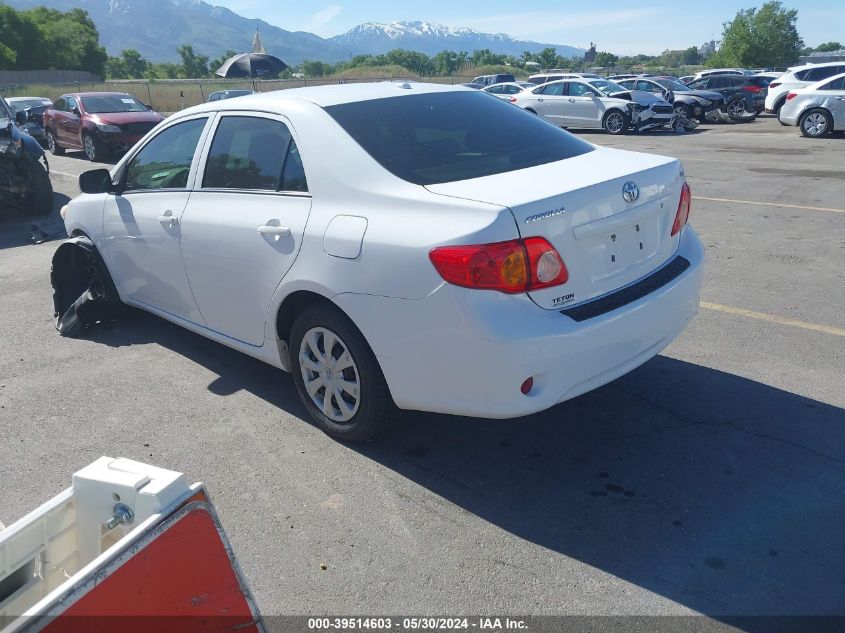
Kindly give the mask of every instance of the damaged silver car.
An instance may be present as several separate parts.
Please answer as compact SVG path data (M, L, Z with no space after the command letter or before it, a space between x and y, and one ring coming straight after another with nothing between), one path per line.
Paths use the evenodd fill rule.
M580 78L548 82L535 88L530 88L512 97L510 102L561 127L576 129L604 129L608 134L617 135L631 131L638 132L663 128L674 128L676 121L676 113L672 105L660 96L644 92L627 90L614 82L602 79Z

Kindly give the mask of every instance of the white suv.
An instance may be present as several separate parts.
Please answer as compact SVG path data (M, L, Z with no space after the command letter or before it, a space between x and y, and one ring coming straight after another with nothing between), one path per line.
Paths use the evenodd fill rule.
M404 408L502 419L538 412L614 380L649 360L677 337L697 311L703 272L703 245L687 222L691 195L677 159L594 146L518 108L466 87L388 82L283 90L205 104L174 114L145 137L111 170L88 171L79 178L84 193L62 210L67 233L95 255L98 269L54 266L53 286L64 286L76 274L93 275L57 312L83 308L87 297L105 296L150 312L194 332L290 372L307 410L323 430L347 441L371 438Z
M807 87L822 80L845 72L845 61L813 64L792 68L769 84L765 104L765 112L779 114L789 92L795 89Z

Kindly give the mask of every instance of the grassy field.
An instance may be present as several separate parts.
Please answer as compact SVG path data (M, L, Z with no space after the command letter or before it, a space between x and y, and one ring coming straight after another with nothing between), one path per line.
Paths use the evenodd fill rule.
M334 84L341 82L351 82L378 81L394 79L409 79L441 83L461 83L470 81L475 75L464 77L453 76L421 78L398 67L358 68L331 76L310 79L272 80L266 81L196 80L122 81L109 81L91 84L82 83L66 84L33 84L0 89L0 93L5 97L24 96L45 97L54 100L66 93L93 91L111 91L128 93L160 112L172 112L206 101L209 94L215 91L229 89L253 89L262 92L307 86Z
M420 81L458 84L468 82L478 75L501 73L513 73L517 79L526 79L530 73L521 69L504 66L485 66L463 69L456 76L432 76L420 77L399 65L377 67L371 66L353 68L328 76L316 78L279 80L230 80L212 79L190 80L118 80L99 83L47 84L36 84L8 87L0 86L0 94L6 97L21 96L47 97L54 100L66 93L90 91L112 91L129 93L160 112L173 112L205 101L211 92L227 89L252 89L263 92L308 86L355 82L410 79ZM665 69L645 69L651 72L659 73Z

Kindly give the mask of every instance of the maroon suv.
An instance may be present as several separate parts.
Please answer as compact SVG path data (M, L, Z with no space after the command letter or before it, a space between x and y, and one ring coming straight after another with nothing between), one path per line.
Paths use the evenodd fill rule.
M164 118L130 95L123 93L90 92L67 94L56 100L51 108L44 113L43 122L49 148L54 155L62 155L66 149L81 149L91 161L102 161L112 154L128 150Z

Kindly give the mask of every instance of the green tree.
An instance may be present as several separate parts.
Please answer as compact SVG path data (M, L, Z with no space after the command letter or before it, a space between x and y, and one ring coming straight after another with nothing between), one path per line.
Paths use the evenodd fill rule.
M123 78L136 79L145 77L150 66L149 62L135 49L124 49L119 57L109 57L106 63L106 76L110 78Z
M301 65L301 69L304 74L309 77L322 77L324 74L324 64L319 61L314 61L304 60Z
M701 63L701 56L697 47L695 46L690 46L689 48L685 49L682 53L680 57L680 61L682 65L696 65Z
M401 49L394 49L385 54L388 64L395 64L401 66L418 75L428 75L432 74L433 67L430 59L427 55L418 52Z
M707 62L710 67L727 66L753 67L768 66L774 67L791 65L798 59L804 43L797 30L797 10L784 8L779 0L764 3L760 9L755 8L740 10L733 20L723 25L722 44L718 52L709 58Z
M840 42L834 41L824 43L818 46L813 50L816 52L831 52L840 50L845 48Z
M464 53L462 58L460 54L453 51L446 51L445 50L436 54L431 60L432 65L435 73L441 75L451 75L458 71L466 62L466 54Z
M597 53L595 60L595 65L599 67L614 67L618 61L618 56L604 51L602 51Z
M555 48L551 47L547 47L534 56L534 60L541 64L541 68L548 69L554 68L558 56Z
M195 53L191 45L183 45L176 50L181 59L181 66L182 74L187 78L202 78L208 76L209 72L208 63L209 57Z
M38 7L31 10L23 12L35 25L41 34L43 50L49 61L41 67L66 70L84 70L100 75L104 74L106 61L108 57L104 48L99 45L99 35L93 22L85 10L76 8L64 13L56 10Z

